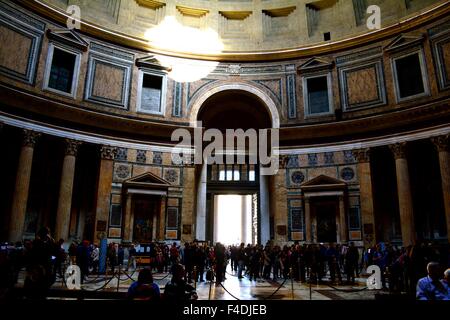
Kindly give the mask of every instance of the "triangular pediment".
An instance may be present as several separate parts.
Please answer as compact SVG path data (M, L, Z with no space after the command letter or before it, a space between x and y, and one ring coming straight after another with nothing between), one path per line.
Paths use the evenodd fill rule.
M298 67L297 71L302 72L315 71L325 69L331 69L333 66L333 61L320 57L313 57Z
M150 186L167 187L167 188L172 185L166 180L160 177L155 174L150 172L146 172L146 173L133 177L124 181L123 184L128 185L143 186L141 187Z
M393 51L403 49L406 47L414 46L421 43L424 39L424 35L408 35L402 34L397 37L390 43L386 46L384 48L385 51Z
M158 60L154 55L148 55L150 56L143 57L136 60L136 64L138 67L142 67L155 70L168 71L172 70L171 69L170 67L161 65L161 64Z
M75 31L67 29L56 29L52 30L48 29L47 34L48 38L58 42L63 43L69 46L77 48L81 50L86 51L88 47L89 44L78 35Z
M323 175L319 175L319 176L312 179L306 182L301 185L301 188L306 188L313 187L315 188L326 187L346 188L346 183L338 179L329 176Z

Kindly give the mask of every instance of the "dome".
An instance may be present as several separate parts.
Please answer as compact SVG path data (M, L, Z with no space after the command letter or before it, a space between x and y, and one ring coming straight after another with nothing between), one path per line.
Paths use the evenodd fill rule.
M349 1L329 0L277 0L273 1L239 0L219 0L215 1L195 0L176 1L172 0L114 0L82 1L70 1L70 5L79 6L81 20L86 23L82 28L88 30L100 28L134 41L158 51L175 53L233 57L233 53L244 57L254 52L260 56L273 58L277 52L293 54L298 51L338 42L377 31L367 27L367 21L378 9L380 13L380 27L383 32L396 25L407 22L411 18L417 16L444 1L432 0L411 1L387 0L379 0L368 3L364 0ZM50 7L45 8L47 16L67 11L67 0L44 0ZM368 10L368 5L373 5L378 8ZM51 7L55 12L47 10Z

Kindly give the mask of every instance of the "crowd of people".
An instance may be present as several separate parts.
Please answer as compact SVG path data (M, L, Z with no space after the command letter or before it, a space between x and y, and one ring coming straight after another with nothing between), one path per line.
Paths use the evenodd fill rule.
M144 298L159 299L161 295L158 285L153 282L153 273L171 273L173 278L165 285L164 297L168 299L191 299L196 297L193 282L214 281L218 287L230 276L236 276L239 280L247 276L250 281L265 280L272 281L293 279L293 281L319 283L325 281L329 284L354 284L361 273L370 265L377 265L381 271L381 279L383 288L392 292L417 294L417 298L430 297L423 293L434 289L433 297L448 297L448 284L443 278L444 273L436 271L449 268L449 247L422 243L403 248L381 243L366 249L357 248L354 243L342 244L295 244L282 246L273 245L269 242L265 246L246 244L226 246L220 243L211 246L204 242L194 241L183 245L162 243L154 243L146 244L145 257L147 266L140 270L137 281L130 286L128 296L133 299L140 299ZM26 272L24 287L28 297L45 296L46 292L58 277L63 278L66 267L71 264L76 264L81 270L81 284L89 274L97 274L100 270L100 247L87 241L73 242L66 251L64 247L64 240L53 241L48 228L42 228L37 234L35 240L2 247L0 255L1 295L5 293L17 283L20 271L25 268ZM136 271L138 260L142 255L138 244L125 245L111 242L106 249L106 273L114 274L119 267L123 272ZM231 271L227 272L228 264Z

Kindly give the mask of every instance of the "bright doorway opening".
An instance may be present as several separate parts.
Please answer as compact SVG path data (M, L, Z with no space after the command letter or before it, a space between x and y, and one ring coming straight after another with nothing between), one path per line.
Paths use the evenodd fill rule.
M214 195L214 242L220 242L226 245L240 244L242 242L247 243L254 243L255 238L253 235L257 234L256 195L248 194L250 195L219 195Z

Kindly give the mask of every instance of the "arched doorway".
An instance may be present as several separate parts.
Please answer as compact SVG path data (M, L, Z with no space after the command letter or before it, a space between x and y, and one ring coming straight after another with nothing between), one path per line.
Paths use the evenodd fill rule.
M225 156L223 164L212 163L199 165L197 169L197 196L196 239L214 242L220 241L228 244L241 242L254 243L266 243L270 238L269 188L267 176L259 175L259 164L250 162L249 149L244 150L223 150L228 154L233 153L233 159L232 163ZM195 121L201 121L203 129L217 129L224 133L228 129L256 130L272 128L274 124L279 125L278 112L274 114L260 95L256 95L253 90L245 90L232 87L227 90L218 90L212 95L209 91L198 109L193 111L196 115ZM238 163L237 158L241 154L245 159L244 163ZM234 222L233 228L228 222ZM231 236L232 231L237 235ZM239 211L239 215L234 211ZM250 146L247 142L246 147Z

